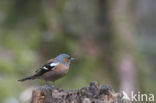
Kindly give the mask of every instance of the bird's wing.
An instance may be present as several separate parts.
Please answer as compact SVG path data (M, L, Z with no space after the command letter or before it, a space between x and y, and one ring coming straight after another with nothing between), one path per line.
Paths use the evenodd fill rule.
M41 68L36 71L37 74L40 75L44 74L46 72L53 70L55 70L56 66L60 63L56 60L52 60L54 61L49 62L41 67Z
M34 75L20 79L19 81L23 81L37 78L37 77L41 76L45 73L47 72L55 69L58 64L59 66L59 61L55 60L52 61L51 59L51 62L49 62L41 67L42 68L38 69Z

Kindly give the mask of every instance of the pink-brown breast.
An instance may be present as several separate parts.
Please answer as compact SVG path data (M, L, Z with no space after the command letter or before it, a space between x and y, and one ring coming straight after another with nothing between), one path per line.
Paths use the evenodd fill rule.
M58 79L62 77L68 72L69 68L69 66L66 66L61 63L55 68L55 69L47 72L42 75L42 79L44 79L48 81L53 81L53 82Z

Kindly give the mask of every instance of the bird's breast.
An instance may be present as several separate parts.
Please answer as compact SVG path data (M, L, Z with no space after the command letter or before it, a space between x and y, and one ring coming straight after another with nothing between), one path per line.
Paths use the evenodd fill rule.
M59 64L55 69L47 72L42 76L43 78L44 79L50 81L54 81L62 77L68 72L69 66L66 66L62 64Z

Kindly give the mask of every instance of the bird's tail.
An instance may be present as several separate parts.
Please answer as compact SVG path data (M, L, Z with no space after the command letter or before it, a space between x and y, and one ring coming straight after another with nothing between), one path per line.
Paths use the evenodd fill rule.
M35 79L37 76L38 75L34 75L30 76L23 78L17 81L21 81L22 83L22 81L31 80Z

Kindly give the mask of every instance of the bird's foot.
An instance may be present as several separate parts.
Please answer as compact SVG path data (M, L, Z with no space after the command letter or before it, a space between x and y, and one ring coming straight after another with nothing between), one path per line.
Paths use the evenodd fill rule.
M51 84L47 81L46 82L46 88L53 90L55 87L55 86Z
M55 86L51 85L52 84L48 84L47 83L46 88L51 90L55 89Z

